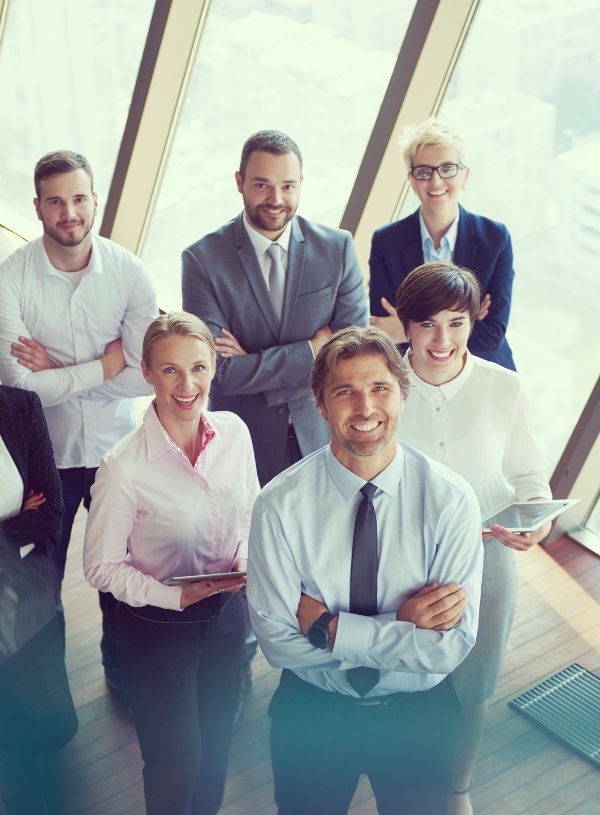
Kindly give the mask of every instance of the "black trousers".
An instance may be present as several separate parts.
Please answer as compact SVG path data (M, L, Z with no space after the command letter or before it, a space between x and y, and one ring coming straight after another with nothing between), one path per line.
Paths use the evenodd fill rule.
M242 600L239 594L214 596L178 612L151 607L133 608L119 602L115 622L117 650L131 700L144 766L143 773L147 815L214 815L219 809L223 796L244 637Z
M445 813L446 797L450 788L453 738L458 707L455 695L446 681L429 691L396 694L385 703L372 706L359 704L350 697L321 690L301 680L290 671L283 670L280 684L271 702L271 750L275 787L275 796L280 815L342 815L347 812L362 772L369 777L380 815L441 815Z

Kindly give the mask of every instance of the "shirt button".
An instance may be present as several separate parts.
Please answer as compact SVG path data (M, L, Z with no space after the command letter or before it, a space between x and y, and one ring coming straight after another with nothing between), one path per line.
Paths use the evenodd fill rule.
M436 412L438 412L442 409L440 407L436 407Z
M439 443L440 448L441 447L444 447L444 443L443 441Z
M282 406L277 409L277 413L280 415L287 413L287 409L286 408Z

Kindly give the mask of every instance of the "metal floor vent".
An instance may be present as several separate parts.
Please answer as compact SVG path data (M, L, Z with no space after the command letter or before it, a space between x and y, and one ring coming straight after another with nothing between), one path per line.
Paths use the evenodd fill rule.
M537 723L578 753L600 768L600 678L575 662L508 703L513 707Z

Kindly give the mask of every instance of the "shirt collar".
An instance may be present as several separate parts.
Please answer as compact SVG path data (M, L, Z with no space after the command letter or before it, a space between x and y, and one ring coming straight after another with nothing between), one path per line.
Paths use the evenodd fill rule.
M445 244L447 244L449 251L453 255L457 238L457 234L460 215L460 208L456 218L453 222L440 241L440 248ZM419 221L422 247L425 248L428 243L429 243L433 249L433 240L430 235L422 215L421 209L419 211Z
M365 479L354 473L337 460L329 444L325 452L325 461L329 474L344 498L349 499L361 490L366 483ZM379 489L389 495L394 495L397 491L402 472L404 460L404 451L398 444L396 454L388 466L370 481Z
M439 399L440 395L446 400L450 400L466 384L472 373L474 366L473 357L467 349L465 363L463 368L457 377L446 383L437 386L426 382L419 378L413 369L410 363L412 352L409 351L406 358L409 364L407 366L412 385L429 401L433 401Z
M172 451L176 452L187 460L182 451L171 438L159 420L153 402L146 411L143 418L143 423L146 439L148 461L152 461ZM216 438L220 438L219 433L210 421L208 412L203 412L200 419L199 431L202 435L202 445L196 463L198 462L209 443Z
M291 233L291 229L292 221L289 221L281 235L274 241L257 231L249 222L245 210L242 218L244 226L258 258L261 259L272 243L276 243L280 245L286 254L288 253Z
M100 251L98 242L94 236L92 236L92 249L89 262L85 268L81 270L87 274L103 274L103 270L102 255ZM43 238L39 237L39 243L40 253L44 263L47 273L59 276L64 273L53 266L48 256L43 242Z

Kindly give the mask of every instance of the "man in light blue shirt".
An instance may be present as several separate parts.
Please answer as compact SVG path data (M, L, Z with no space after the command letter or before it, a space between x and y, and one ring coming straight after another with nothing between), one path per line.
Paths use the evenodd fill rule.
M271 750L279 815L346 813L362 771L369 776L380 813L442 813L448 788L452 726L457 705L445 678L466 656L476 637L482 558L480 515L474 492L458 475L396 440L396 430L408 391L408 379L401 359L391 340L377 328L339 330L316 356L310 381L318 406L331 431L331 443L281 474L262 491L255 505L250 535L250 563L248 594L253 627L269 663L285 669L271 705Z

